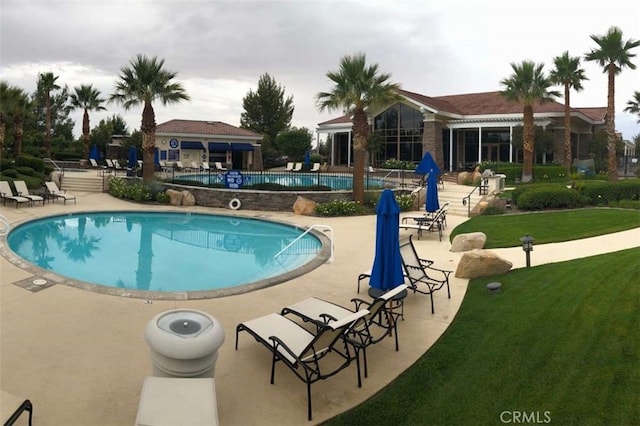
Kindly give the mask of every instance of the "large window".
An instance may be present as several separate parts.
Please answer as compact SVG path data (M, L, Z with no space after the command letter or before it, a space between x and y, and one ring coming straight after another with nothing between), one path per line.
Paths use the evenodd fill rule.
M406 105L402 104L396 104L374 118L374 132L380 137L380 146L376 152L372 153L373 158L375 158L381 163L389 159L396 159L402 161L408 161L419 162L422 157L422 146L424 126L423 117L421 112Z

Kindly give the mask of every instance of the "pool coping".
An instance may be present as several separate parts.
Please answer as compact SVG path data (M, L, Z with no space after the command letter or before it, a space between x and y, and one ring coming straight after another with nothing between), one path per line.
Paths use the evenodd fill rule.
M185 291L179 292L149 291L106 286L71 278L40 267L25 260L10 249L7 242L8 234L0 236L0 255L19 268L33 275L14 284L31 291L40 291L57 284L64 285L89 291L96 293L122 297L152 300L194 300L218 298L247 293L255 291L286 282L308 273L331 260L332 242L322 231L280 220L265 217L261 215L254 216L242 216L248 219L254 219L288 226L300 230L308 231L321 241L321 251L310 261L295 269L279 275L238 286L212 290ZM128 210L117 209L111 210L82 210L71 213L52 214L20 220L12 224L12 228L34 221L59 216L73 216L85 214L124 212L132 213ZM199 215L233 217L227 214L198 212ZM193 214L182 210L162 210L162 213ZM29 284L36 280L46 280L44 285ZM152 212L158 213L153 210L135 210L136 213Z

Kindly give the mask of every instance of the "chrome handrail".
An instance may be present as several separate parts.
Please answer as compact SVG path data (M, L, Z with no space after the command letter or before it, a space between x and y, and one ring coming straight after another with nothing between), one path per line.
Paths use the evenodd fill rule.
M10 229L10 223L8 219L4 216L0 214L0 235L7 235Z
M462 203L464 207L466 205L468 208L468 217L471 217L471 204L470 199L472 195L476 190L480 188L479 186L474 186L473 190L465 197L463 198Z
M281 250L274 255L274 259L276 258L295 243L314 229L319 228L323 228L323 229L331 231L330 242L331 243L330 250L330 257L328 261L330 264L334 259L334 252L333 229L327 225L316 224L311 226L304 232L295 239Z
M52 164L56 170L62 173L64 172L63 168L60 167L53 159L49 158L43 158L43 162Z

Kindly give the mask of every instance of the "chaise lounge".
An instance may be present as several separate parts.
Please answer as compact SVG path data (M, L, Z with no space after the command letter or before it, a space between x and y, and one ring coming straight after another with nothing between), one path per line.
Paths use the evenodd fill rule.
M66 202L72 200L76 203L76 199L75 195L69 194L64 191L61 191L58 187L56 183L52 181L49 181L44 183L49 196L53 197L54 201L57 199L61 199L65 202L62 204L66 204Z
M359 323L369 311L364 309L339 320L328 323L316 322L317 333L313 334L299 324L280 314L274 313L238 324L236 331L235 349L238 350L238 336L241 331L247 332L272 353L271 378L271 384L274 384L276 362L281 361L299 378L307 384L308 420L312 420L311 391L311 386L314 382L326 379L336 374L348 366L352 359L348 346L343 336ZM325 359L332 362L324 363ZM339 348L343 343L345 348Z
M29 193L29 190L25 182L26 181L14 181L14 185L19 196L21 196L29 199L32 204L36 202L40 202L44 207L44 197L37 195L33 195Z
M31 200L28 198L14 194L12 190L8 181L0 181L0 198L2 198L3 205L6 205L6 201L11 201L15 202L16 208L20 205L25 203L30 204Z

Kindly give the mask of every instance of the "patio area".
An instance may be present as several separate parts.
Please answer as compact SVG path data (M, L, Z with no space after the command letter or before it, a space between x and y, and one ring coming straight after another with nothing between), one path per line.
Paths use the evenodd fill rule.
M152 374L151 359L143 334L148 321L158 313L174 308L190 308L205 311L220 320L227 339L220 349L216 370L216 390L220 425L307 424L305 385L283 366L277 366L275 385L269 383L271 357L268 351L246 334L240 336L239 350L234 350L235 327L240 322L280 310L286 305L314 296L348 306L350 299L357 296L357 276L372 267L375 237L375 216L328 218L297 216L293 214L193 207L191 211L264 217L302 225L325 224L334 228L335 260L297 279L255 292L216 299L189 301L155 301L99 294L59 283L33 293L15 283L34 280L34 274L0 257L0 387L3 391L33 401L35 424L98 425L134 424L144 378ZM368 350L369 377L363 380L363 388L357 388L355 363L336 376L312 386L313 424L319 423L367 399L416 361L436 340L451 322L464 296L467 281L451 278L451 300L444 293L436 295L436 314L431 315L428 296L411 294L405 301L405 320L399 323L400 351L394 351L394 339L387 339ZM0 211L14 224L44 215L95 210L138 210L141 206L112 198L108 194L77 193L77 205L50 204L28 208L3 207ZM450 252L446 237L440 243L435 233L415 242L421 256L431 258L442 268L455 269L460 254ZM450 216L445 235L465 218ZM154 210L177 210L167 206L153 206ZM360 297L366 298L366 292L361 290Z

